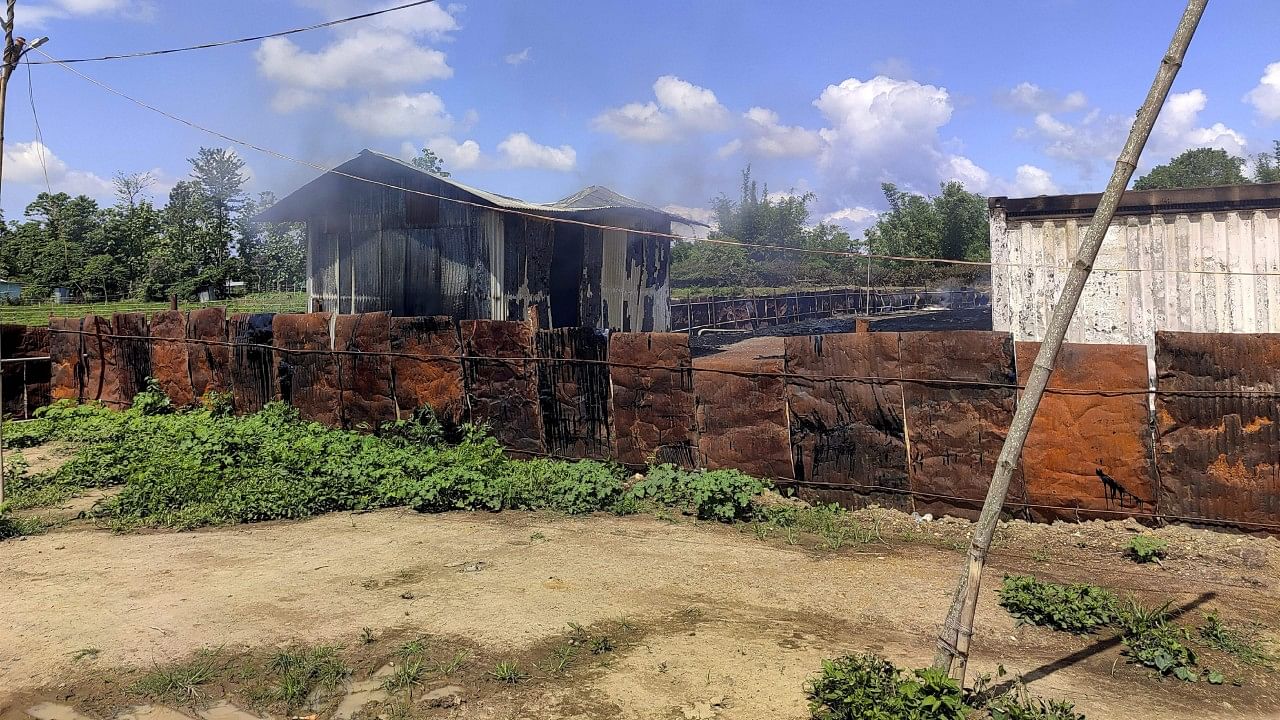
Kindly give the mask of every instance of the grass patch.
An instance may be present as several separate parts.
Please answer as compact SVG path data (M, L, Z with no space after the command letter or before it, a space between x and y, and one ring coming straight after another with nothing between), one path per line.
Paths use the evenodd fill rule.
M490 674L493 678L502 683L515 685L528 678L528 674L524 673L514 661L504 661L497 662Z
M1233 656L1247 665L1258 666L1271 666L1277 657L1269 651L1263 637L1263 626L1256 623L1236 623L1224 621L1217 612L1212 611L1204 615L1204 623L1197 628L1197 638L1210 647Z
M201 688L216 679L226 665L220 649L206 649L198 652L194 658L189 661L168 667L157 667L142 677L134 686L134 690L150 698L169 701L188 702L198 699L201 695Z
M329 645L322 645L317 647L291 646L277 653L267 665L266 690L263 697L269 701L283 703L288 709L300 706L317 690L332 692L340 686L351 672L340 656L341 647Z
M1131 538L1126 548L1127 553L1138 563L1144 563L1158 562L1166 557L1168 544L1166 540L1150 535L1141 534Z

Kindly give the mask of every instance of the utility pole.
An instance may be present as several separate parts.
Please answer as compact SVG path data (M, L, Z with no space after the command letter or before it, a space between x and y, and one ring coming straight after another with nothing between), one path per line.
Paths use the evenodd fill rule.
M4 65L0 69L0 188L3 182L3 166L5 103L8 84L12 74L21 58L27 51L40 45L47 41L47 37L39 38L29 45L24 38L13 36L16 0L6 0L5 18L0 24L3 28L5 41L2 59ZM4 420L3 403L3 348L0 346L0 505L4 502L5 473L3 431Z
M982 573L995 529L1006 498L1009 485L1057 356L1105 235L1183 60L1209 0L1189 0L1145 100L1138 112L1109 182L1083 239L1060 296L1055 305L1021 399L1018 403L992 477L980 517L974 528L967 569L961 576L949 611L939 636L934 666L963 683L965 675Z

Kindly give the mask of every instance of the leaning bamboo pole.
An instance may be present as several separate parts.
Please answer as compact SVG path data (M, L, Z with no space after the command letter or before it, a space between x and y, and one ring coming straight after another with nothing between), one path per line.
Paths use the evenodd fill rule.
M1054 364L1108 228L1183 61L1208 0L1189 0L1143 104L1138 112L1105 191L1094 214L1051 315L1046 331L996 464L980 517L974 528L967 566L961 577L939 636L934 665L964 683L982 573L996 527L1029 430L1053 369Z

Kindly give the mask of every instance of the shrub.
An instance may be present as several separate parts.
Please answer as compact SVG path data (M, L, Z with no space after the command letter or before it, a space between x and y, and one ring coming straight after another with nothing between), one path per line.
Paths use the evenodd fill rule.
M989 700L984 706L993 720L1085 720L1085 716L1075 711L1074 704L1063 700L1046 700L1030 695L1020 683L1012 690Z
M669 464L650 467L645 479L632 487L631 494L639 500L649 500L664 505L678 507L702 519L713 519L725 522L750 518L753 511L752 499L772 486L770 482L746 475L737 470L685 471Z
M964 718L963 692L957 683L938 671L931 669L918 671L908 678L890 662L872 653L865 653L824 661L819 675L809 681L806 691L812 716L815 720L887 720L891 718Z
M1188 645L1189 635L1188 630L1169 623L1168 602L1157 608L1146 608L1132 598L1118 610L1117 621L1123 633L1122 641L1126 648L1124 652L1133 662L1155 669L1162 675L1172 675L1183 680L1193 682L1199 679L1196 654Z
M1166 557L1167 542L1157 537L1143 534L1134 536L1130 541L1127 547L1128 554L1140 563L1149 563Z
M1116 597L1102 588L1085 584L1064 585L1040 581L1030 576L1008 575L998 593L1000 605L1021 622L1076 633L1088 633L1108 624L1115 618Z
M509 507L530 509L545 508L569 514L584 514L604 508L613 508L623 492L622 471L615 466L590 460L571 462L541 459L512 464L509 471L512 477Z

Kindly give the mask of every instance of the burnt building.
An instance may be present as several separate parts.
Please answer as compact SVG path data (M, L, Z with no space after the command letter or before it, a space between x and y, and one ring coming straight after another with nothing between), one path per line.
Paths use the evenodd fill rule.
M560 201L540 205L481 190L427 172L391 156L367 150L307 184L256 217L260 221L306 223L309 309L350 313L385 311L404 316L450 315L458 319L525 320L533 309L543 327L582 326L636 331L666 331L669 327L669 274L671 239L651 233L671 234L672 225L693 222L595 185Z

